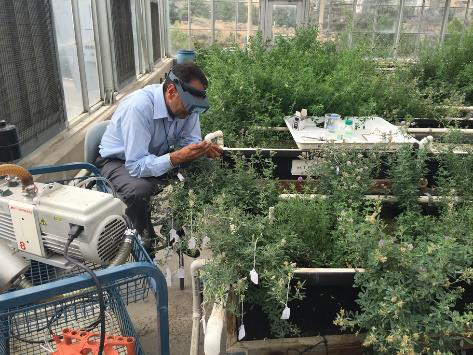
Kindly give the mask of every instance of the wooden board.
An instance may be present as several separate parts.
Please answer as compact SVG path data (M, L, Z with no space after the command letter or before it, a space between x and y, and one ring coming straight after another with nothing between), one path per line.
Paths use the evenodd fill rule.
M227 332L227 342L226 349L227 353L244 353L250 355L284 355L292 350L295 354L305 351L304 354L324 354L337 355L361 355L363 351L362 343L364 338L363 334L357 335L353 334L339 335L329 335L324 337L328 345L324 345L324 338L320 336L310 337L289 338L241 341L237 341L237 322L234 314L227 312L226 316Z

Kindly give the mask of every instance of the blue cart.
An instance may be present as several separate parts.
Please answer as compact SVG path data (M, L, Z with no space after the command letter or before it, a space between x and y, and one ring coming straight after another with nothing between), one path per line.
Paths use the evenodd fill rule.
M34 287L16 290L12 289L0 295L0 355L27 354L47 354L55 351L55 344L52 339L53 335L61 335L63 329L84 329L98 334L100 328L98 323L99 309L95 284L88 274L84 274L80 269L65 270L31 260L30 267L25 275ZM87 266L94 270L102 285L106 308L106 334L135 338L136 354L144 354L140 341L127 311L127 305L143 300L148 297L150 292L154 293L156 304L158 337L156 349L160 349L162 354L169 354L168 298L166 281L162 273L153 263L135 235L132 252L127 264L106 268L88 263ZM81 163L33 168L29 170L33 175L61 172L71 170L86 169L98 177L98 171L93 165ZM126 354L125 348L115 348L121 354ZM104 191L105 185L97 183L97 188Z

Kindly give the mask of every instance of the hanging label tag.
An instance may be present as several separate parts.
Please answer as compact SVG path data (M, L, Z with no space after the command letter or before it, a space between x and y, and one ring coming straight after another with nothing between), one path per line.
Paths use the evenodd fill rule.
M246 335L244 324L241 324L239 328L238 337L238 339L239 341L243 339Z
M290 308L286 306L282 313L281 317L280 318L280 319L285 320L289 319L290 317Z
M178 173L177 176L179 180L179 181L183 182L184 180L184 176L180 173Z
M173 241L178 242L179 240L179 236L174 228L172 229L171 229L169 233L170 237L170 241Z
M196 239L193 237L189 239L188 244L188 248L191 249L195 249L196 247Z
M167 267L166 270L166 282L168 287L171 287L172 279L172 275L171 271L169 267Z
M205 247L208 243L210 240L211 239L207 236L204 236L203 240L202 238L202 247Z
M206 330L206 320L204 315L202 315L201 321L203 329L203 333L205 336Z
M255 269L252 269L250 272L250 278L253 283L257 285L258 285L258 274Z
M339 175L339 172L340 170L338 165L336 168L336 174Z
M185 272L183 267L181 267L177 270L176 274L179 279L184 279L185 277Z

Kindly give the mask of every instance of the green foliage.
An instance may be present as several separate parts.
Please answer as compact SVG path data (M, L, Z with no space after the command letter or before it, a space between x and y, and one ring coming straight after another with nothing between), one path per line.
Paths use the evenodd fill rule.
M412 117L425 117L438 118L450 113L443 105L459 102L456 95L438 95L425 85L420 89L417 80L411 77L409 71L400 68L392 73L386 74L379 71L375 62L367 58L367 49L363 47L357 48L350 48L341 42L322 42L317 39L316 28L306 27L298 30L294 38L277 38L273 44L269 45L258 35L251 38L247 48L222 49L217 46L200 49L197 56L198 63L209 77L210 85L208 91L211 108L201 119L203 131L212 131L220 129L224 131L227 145L237 144L262 146L266 141L258 136L261 130L254 130L255 126L281 126L283 117L303 108L307 108L310 115L322 115L328 112L336 112L343 115L354 116L380 115L392 121Z
M279 319L289 293L289 300L303 299L304 287L294 273L296 267L352 267L366 270L357 274L355 284L360 290L358 301L361 311L354 314L342 309L334 323L345 329L367 333L364 344L376 352L414 354L452 351L473 335L473 322L472 304L462 305L465 290L473 280L472 258L473 254L473 208L471 204L472 154L455 154L460 145L451 143L435 156L441 162L438 174L433 177L433 193L441 193L442 201L438 214L426 215L416 202L420 193L419 181L423 178L428 157L425 151L401 148L387 161L378 149L360 152L330 146L312 155L316 162L312 175L304 180L304 194L288 199L279 199L276 183L272 178L273 164L260 156L249 159L235 156L232 166L202 161L185 180L173 187L171 202L175 224L191 227L199 245L204 235L208 237L212 257L203 269L204 301L221 303L238 315L241 308L239 302L260 305L270 321L272 337L296 336L300 330L289 320ZM390 193L398 197L401 213L393 220L382 220L382 203L368 201L363 197L372 187L372 179L386 162L392 187ZM259 282L256 286L250 281L249 272L254 268L259 273ZM235 295L237 302L229 300L229 294ZM454 131L448 140L456 141ZM312 193L320 194L315 198L307 198Z
M410 146L406 145L399 149L396 153L391 156L389 174L392 181L392 187L394 195L398 196L401 207L408 209L416 209L419 207L418 203L419 189L426 172L426 167L427 153L424 149L413 150Z
M473 47L473 26L466 30L462 41L460 35L455 33L455 28L452 28L454 35L450 38L446 39L443 47L429 48L424 50L420 55L418 63L411 68L411 78L417 78L420 89L430 89L436 92L436 96L441 99L451 96L453 92L457 92L464 96L466 105L473 105L473 63L472 59Z

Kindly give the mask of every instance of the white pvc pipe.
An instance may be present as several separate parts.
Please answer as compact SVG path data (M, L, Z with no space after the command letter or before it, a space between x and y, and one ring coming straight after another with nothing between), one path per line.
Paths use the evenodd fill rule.
M407 128L407 133L418 134L426 133L431 134L445 134L452 130L448 128ZM473 134L473 129L457 129L460 133L470 135L468 134Z
M324 199L328 198L328 195L316 194L281 194L278 196L282 199L290 199L294 198L311 199L319 198ZM374 201L391 202L393 203L398 201L398 197L391 195L365 195L364 198L365 200ZM429 204L436 204L440 203L442 196L418 196L418 203ZM453 199L458 202L461 199L457 196Z
M214 140L217 140L217 144L220 146L223 146L224 144L224 139L223 141L224 134L221 130L217 130L219 131L212 132L206 135L204 139L205 141L209 141L210 142Z
M204 355L217 355L221 354L221 348L220 348L223 329L224 327L225 313L225 309L221 304L214 303L212 311L207 324L205 337L204 340Z
M192 304L192 331L191 340L190 355L198 355L199 353L200 326L201 312L200 292L199 281L199 276L198 272L206 264L206 259L197 259L192 262L190 267L192 288L193 303Z

